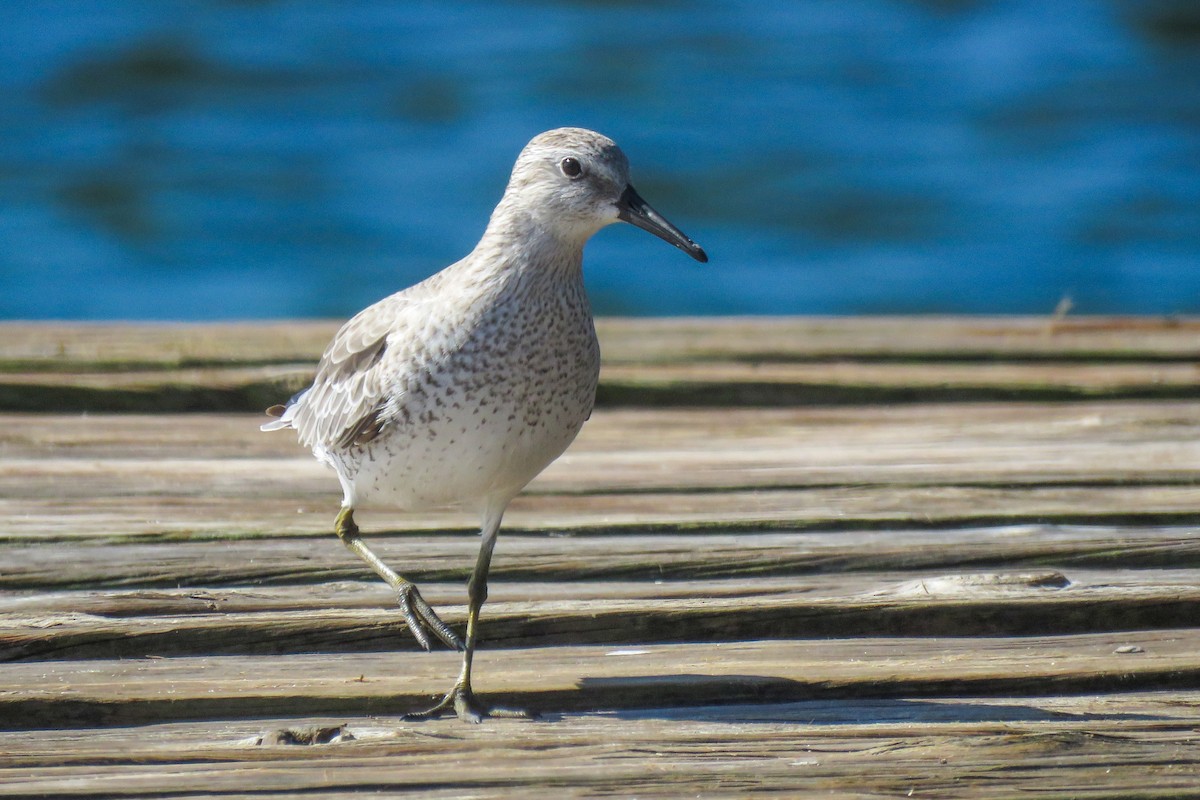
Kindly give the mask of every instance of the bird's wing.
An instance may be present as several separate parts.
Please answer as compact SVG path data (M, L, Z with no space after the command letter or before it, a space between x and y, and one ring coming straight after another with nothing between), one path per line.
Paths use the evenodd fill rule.
M419 292L410 289L384 299L357 314L340 329L324 352L311 387L291 401L278 420L267 426L296 428L301 442L308 447L339 448L366 443L379 434L385 423L381 412L412 377L422 370L421 339L411 334L427 310Z

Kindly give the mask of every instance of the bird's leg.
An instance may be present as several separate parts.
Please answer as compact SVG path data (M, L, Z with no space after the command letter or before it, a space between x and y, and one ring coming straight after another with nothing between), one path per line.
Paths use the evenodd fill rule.
M452 710L459 719L466 722L479 723L486 717L533 718L534 714L525 710L490 706L482 702L474 695L471 685L471 675L480 611L487 598L487 580L499 525L498 514L493 523L485 523L482 543L475 568L468 583L468 613L466 639L460 675L451 689L438 703L425 711L406 715L405 719L416 720L435 718Z
M403 616L408 627L421 646L427 651L433 647L430 632L452 649L461 650L465 647L463 642L453 630L439 618L432 608L421 596L415 584L394 572L372 551L365 544L353 519L353 508L344 505L336 520L335 531L345 546L365 562L396 591Z

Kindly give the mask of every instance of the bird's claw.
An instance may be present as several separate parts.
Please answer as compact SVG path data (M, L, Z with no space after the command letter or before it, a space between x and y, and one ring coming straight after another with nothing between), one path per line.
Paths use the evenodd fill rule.
M435 719L453 712L460 721L477 724L488 718L537 719L537 714L528 710L495 706L491 706L480 701L468 687L457 685L431 708L418 712L406 714L402 718L408 721L421 721Z
M408 627L422 648L427 651L432 650L433 641L430 636L431 631L443 644L455 650L461 651L465 648L462 639L442 620L438 616L431 606L422 598L416 586L411 583L405 583L397 592L400 609Z

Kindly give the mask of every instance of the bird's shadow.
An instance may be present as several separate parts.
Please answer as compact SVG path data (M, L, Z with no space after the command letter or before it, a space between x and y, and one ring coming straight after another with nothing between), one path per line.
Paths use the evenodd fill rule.
M840 696L803 683L774 676L734 675L674 675L583 678L578 685L582 695L600 695L617 702L593 705L608 708L599 713L625 720L646 719L762 724L839 725L904 723L965 724L1031 722L1082 722L1119 719L1136 720L1160 719L1159 715L1143 713L1111 713L1079 712L1043 707L1036 698L1013 698L1009 701L976 697L894 698ZM540 714L542 720L552 720L563 715L558 712Z

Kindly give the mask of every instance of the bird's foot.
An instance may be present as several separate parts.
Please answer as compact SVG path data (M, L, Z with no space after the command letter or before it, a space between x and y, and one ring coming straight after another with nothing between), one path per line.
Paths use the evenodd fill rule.
M416 586L409 582L404 582L397 591L398 601L407 626L423 649L430 652L433 643L430 633L453 650L464 650L464 642L444 621L440 619L433 609L421 596Z
M476 724L480 723L486 718L537 719L536 713L527 710L488 705L479 700L468 686L457 685L436 704L425 711L405 714L403 718L410 721L420 721L434 719L447 715L452 711L460 721Z

